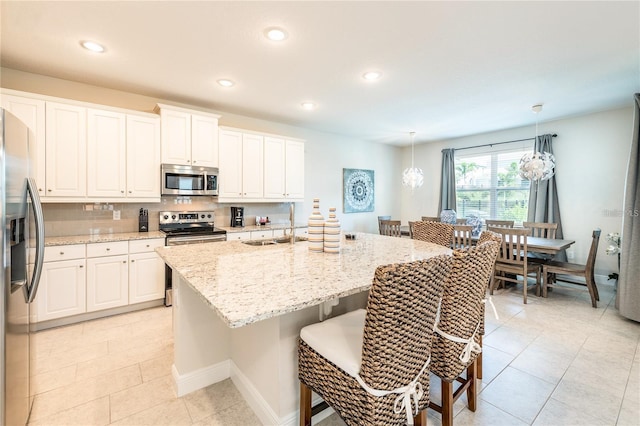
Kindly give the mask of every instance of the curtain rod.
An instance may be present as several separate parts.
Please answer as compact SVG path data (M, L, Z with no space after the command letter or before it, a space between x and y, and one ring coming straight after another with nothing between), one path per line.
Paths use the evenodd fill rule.
M495 145L499 145L503 144L519 142L531 140L533 140L536 138L526 138L524 139L514 140L495 143L492 143L474 146L459 148L455 148L454 151L469 149L483 147L489 146L491 147ZM553 133L555 134L552 134L552 137L557 137L557 134Z

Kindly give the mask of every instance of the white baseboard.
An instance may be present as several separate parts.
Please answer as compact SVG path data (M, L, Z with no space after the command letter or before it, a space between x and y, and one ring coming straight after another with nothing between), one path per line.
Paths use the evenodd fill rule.
M182 375L178 371L174 363L172 366L172 372L174 388L178 397L183 396L196 390L201 389L226 379L230 377L230 368L231 360L226 360L219 363Z

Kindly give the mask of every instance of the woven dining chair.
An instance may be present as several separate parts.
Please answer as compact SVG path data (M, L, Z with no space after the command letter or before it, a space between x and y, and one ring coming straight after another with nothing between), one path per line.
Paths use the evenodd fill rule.
M304 327L298 340L298 372L300 383L300 426L310 426L312 413L311 391L316 392L349 425L402 425L410 423L426 424L426 408L429 403L429 366L433 333L439 302L442 296L444 284L450 273L455 258L447 254L424 260L381 266L376 269L366 308L355 311ZM408 405L403 403L406 395L411 399ZM394 409L397 399L400 409Z
M501 235L490 231L483 231L478 239L477 244L478 246L486 242L491 241L496 242L499 246L502 241ZM483 337L485 334L485 323L486 301L490 299L485 298L485 302L482 308L481 324L478 331L480 348L483 346ZM483 378L483 355L481 351L477 358L477 364L476 371L478 380ZM491 288L493 277L494 276L495 260L494 262L489 279L486 287Z
M528 275L532 273L536 273L536 281L535 286L537 295L540 295L541 268L538 263L528 262L528 253L527 238L530 230L523 228L517 229L511 228L495 227L491 227L487 230L500 234L502 239L501 246L495 266L495 270L493 279L490 289L492 295L497 282L513 282L517 284L521 282L518 278L518 275L522 276L523 292L523 303L527 304L528 282Z
M453 244L452 248L456 249L459 248L469 248L472 244L472 233L473 227L470 225L457 224L453 226L454 230L453 240Z
M543 297L547 297L547 289L554 286L550 281L550 274L558 274L578 276L585 279L585 283L571 281L567 281L571 283L587 287L593 307L597 309L597 301L599 301L599 294L594 277L594 269L601 229L595 229L592 233L592 241L586 263L585 265L580 264L561 262L550 260L542 265L544 282L542 288L542 293ZM556 281L566 281L560 279L556 277Z
M401 237L401 221L397 220L380 220L381 231L381 235L397 237Z
M486 219L485 222L487 230L491 227L498 227L513 228L515 223L513 220L498 220Z
M383 235L382 234L382 226L381 222L384 220L391 220L391 216L378 216L379 234Z
M477 391L476 368L478 355L481 351L479 344L479 330L484 314L484 303L486 288L498 251L498 246L496 242L489 241L474 247L454 251L453 255L455 259L450 275L445 282L439 317L433 337L430 372L439 377L441 382L441 405L431 401L429 407L440 413L443 426L451 426L453 422L453 407L456 400L466 391L468 408L472 411L476 410ZM462 384L454 391L454 382L458 382ZM466 370L466 378L461 377Z
M433 243L450 248L453 240L454 229L453 225L447 223L426 221L415 222L414 226L413 235L414 239Z
M440 222L440 218L438 217L422 216L421 219L422 221L439 222Z

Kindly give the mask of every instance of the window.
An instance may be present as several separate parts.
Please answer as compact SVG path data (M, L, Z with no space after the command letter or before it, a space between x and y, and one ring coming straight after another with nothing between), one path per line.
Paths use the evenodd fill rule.
M531 152L531 148L527 149L521 147L515 150L490 151L470 153L463 152L455 156L456 182L456 210L458 217L467 217L472 214L484 219L513 220L517 222L525 221L527 217L530 181L519 176L518 162L525 152Z

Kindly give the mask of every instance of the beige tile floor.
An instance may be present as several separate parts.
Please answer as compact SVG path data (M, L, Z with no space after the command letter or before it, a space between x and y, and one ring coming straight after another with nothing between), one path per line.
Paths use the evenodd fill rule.
M499 320L487 311L487 333L484 340L484 377L481 383L477 412L473 413L466 409L464 399L455 404L455 425L640 425L640 324L621 318L614 307L615 294L611 286L600 286L601 300L598 310L591 308L587 293L555 289L546 300L530 296L528 305L523 305L520 292L514 288L497 291L493 298L499 314ZM34 335L33 366L33 406L30 421L32 425L259 425L258 421L231 382L227 380L180 398L176 397L171 386L172 340L171 309L161 307L39 332ZM323 426L339 426L344 424L335 414L319 423ZM432 377L431 399L439 401L439 381ZM437 413L428 411L429 425L441 425Z

